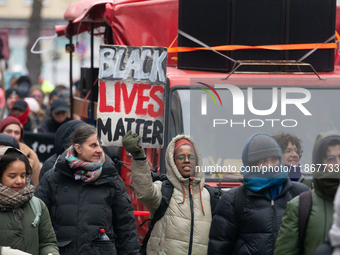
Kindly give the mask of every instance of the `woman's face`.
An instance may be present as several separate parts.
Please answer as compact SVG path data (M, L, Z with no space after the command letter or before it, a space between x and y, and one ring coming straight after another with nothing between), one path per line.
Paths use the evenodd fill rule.
M179 147L175 152L175 163L180 174L185 178L187 178L194 175L195 168L196 164L196 156L192 148L188 145L184 144Z
M280 162L280 158L276 157L267 157L269 158L265 158L258 161L258 165L259 169L267 168L275 166L279 164Z
M23 161L17 160L9 164L7 168L3 173L2 177L1 178L1 183L17 192L23 189L25 185L26 181L26 171L25 164Z
M15 138L16 141L19 142L21 138L21 129L19 125L15 124L10 124L8 125L4 128L3 133L7 134Z
M98 135L94 134L93 135L89 137L86 141L86 142L81 145L77 144L74 146L78 154L78 158L83 161L88 162L95 162L99 161L100 158L103 152L103 151L97 140L97 136Z
M52 116L55 121L59 123L63 123L67 118L68 117L68 113L66 111L62 111L57 113L52 112Z

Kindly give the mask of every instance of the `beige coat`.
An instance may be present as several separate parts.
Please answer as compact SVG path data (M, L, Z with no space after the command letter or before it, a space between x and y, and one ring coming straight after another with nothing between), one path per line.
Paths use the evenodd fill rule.
M174 138L170 143L166 152L166 163L167 177L174 187L170 204L165 214L155 225L147 245L147 255L158 254L188 254L189 246L191 223L191 212L189 194L189 178L182 177L177 168L173 159L175 142L179 139L184 138L190 140L194 147L198 161L197 164L202 166L201 156L198 148L196 144L189 136L179 135ZM212 218L209 192L204 187L204 173L196 173L196 177L193 180L193 210L194 218L192 254L207 254L207 250L209 238L208 237ZM160 180L153 183L150 173L150 169L147 160L132 160L132 176L136 193L138 200L150 210L151 218L159 206L162 198Z
M29 160L30 164L32 168L32 181L35 187L37 187L39 183L39 176L41 168L40 162L38 157L36 153L28 146L25 144L21 142L19 142L19 146L21 151L26 155Z

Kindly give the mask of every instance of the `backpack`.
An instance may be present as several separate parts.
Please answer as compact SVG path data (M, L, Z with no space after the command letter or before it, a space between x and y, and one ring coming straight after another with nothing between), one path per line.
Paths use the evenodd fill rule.
M304 252L304 240L306 235L306 231L312 206L312 196L311 189L300 194L299 201L299 216L298 220L299 246L299 255L302 255Z
M294 182L292 182L292 186L289 190L293 198L299 195L299 217L298 221L299 243L299 255L302 255L304 252L304 247L303 243L306 233L307 224L309 219L310 214L312 205L312 199L311 190L300 193L296 187L294 186ZM235 207L235 211L237 219L237 222L241 222L241 219L243 214L245 202L246 195L245 190L245 186L241 184L238 188L236 196Z
M140 250L140 254L145 255L146 251L147 244L154 226L157 221L163 217L169 205L172 196L173 190L173 186L169 180L167 179L166 174L161 173L157 173L151 172L153 182L158 180L162 182L161 190L162 198L161 202L159 206L149 224L149 228L141 245ZM218 189L205 184L204 186L208 191L210 195L210 199L211 209L212 214L219 200L222 192Z
M32 226L35 227L39 224L42 211L41 205L39 199L33 196L30 200L29 203L33 211L36 216L32 223Z

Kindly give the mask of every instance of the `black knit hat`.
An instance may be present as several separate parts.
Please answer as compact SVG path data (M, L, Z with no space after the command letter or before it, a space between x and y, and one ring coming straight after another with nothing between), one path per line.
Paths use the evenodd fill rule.
M20 98L21 96L21 95L18 89L16 88L10 87L12 88L7 89L5 93L5 98L7 99L10 95L17 94Z

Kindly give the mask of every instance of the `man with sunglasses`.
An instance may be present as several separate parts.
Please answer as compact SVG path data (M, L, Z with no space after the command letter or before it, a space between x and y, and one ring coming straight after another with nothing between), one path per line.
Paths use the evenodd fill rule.
M302 155L303 151L302 144L302 140L293 134L280 132L282 133L272 136L277 142L280 146L282 151L282 160L285 165L289 168L289 177L291 181L297 181L302 183L306 185L310 188L312 188L312 184L310 180L307 179L302 175L301 170L300 159Z
M323 242L327 235L333 220L333 202L336 191L339 185L340 175L340 131L331 131L319 134L316 139L313 150L313 163L309 166L309 170L313 172L313 177L314 189L307 198L306 194L297 197L288 203L286 209L275 246L275 255L288 254L292 255L305 254L312 254L315 249ZM306 218L306 223L305 230L301 228L302 218ZM300 203L305 204L307 199L310 201L309 206L300 206ZM305 217L305 209L310 216Z

